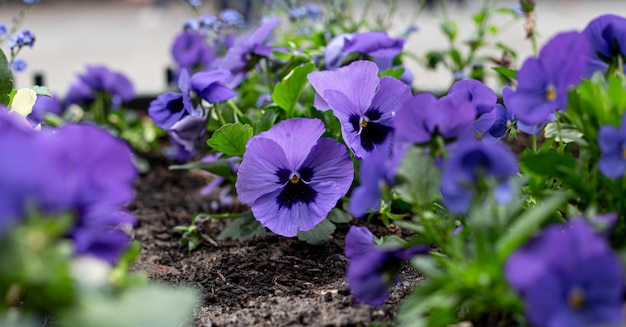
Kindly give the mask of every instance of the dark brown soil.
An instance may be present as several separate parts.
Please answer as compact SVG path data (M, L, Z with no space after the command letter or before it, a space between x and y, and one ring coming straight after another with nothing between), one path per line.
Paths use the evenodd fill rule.
M136 183L136 199L130 208L140 221L135 237L142 243L142 253L132 270L145 272L150 278L172 284L193 286L200 291L203 298L192 319L194 326L364 326L377 321L385 325L392 323L398 305L402 299L420 279L419 274L407 265L402 272L404 282L394 288L386 304L377 308L356 303L349 293L344 277L347 262L344 253L344 238L349 226L340 225L329 243L317 246L267 233L256 238L241 242L232 240L218 241L216 245L203 245L191 253L180 242L181 233L173 230L176 225L189 225L195 213L210 213L210 197L200 195L199 191L209 180L204 174L192 171L171 171L167 169L169 162L159 156L151 156L149 160L153 168ZM229 221L212 220L208 232L214 239ZM374 233L380 236L389 232L380 227Z

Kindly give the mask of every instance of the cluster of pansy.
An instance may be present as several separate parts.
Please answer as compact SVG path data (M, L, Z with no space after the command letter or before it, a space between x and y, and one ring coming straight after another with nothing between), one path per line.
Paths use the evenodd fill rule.
M268 58L275 48L271 47L270 35L280 22L279 18L270 18L249 34L235 41L223 44L228 47L223 57L216 57L214 52L201 35L193 31L184 31L175 40L172 49L172 54L180 69L178 76L178 88L180 92L168 92L159 96L151 103L148 111L155 124L170 133L174 146L172 154L180 160L185 161L198 154L196 146L202 139L206 132L207 121L209 116L209 108L216 104L229 100L237 95L232 89L237 87L261 58Z
M74 221L66 237L73 240L76 256L92 256L114 265L128 245L131 238L129 233L135 223L135 218L123 208L133 198L132 184L138 174L132 160L130 150L124 142L115 138L106 131L90 124L82 125L72 124L56 129L35 130L21 118L2 109L0 113L0 147L4 155L0 163L1 168L0 187L1 196L0 205L0 239L17 225L23 223L29 213L40 212L46 217L69 213L73 215Z

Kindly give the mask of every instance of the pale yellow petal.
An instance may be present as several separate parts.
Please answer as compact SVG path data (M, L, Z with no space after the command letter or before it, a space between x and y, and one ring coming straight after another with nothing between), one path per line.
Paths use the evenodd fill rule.
M12 111L17 113L24 117L28 116L32 111L32 110L37 98L37 95L35 91L29 88L20 88L16 93L12 101L11 107Z

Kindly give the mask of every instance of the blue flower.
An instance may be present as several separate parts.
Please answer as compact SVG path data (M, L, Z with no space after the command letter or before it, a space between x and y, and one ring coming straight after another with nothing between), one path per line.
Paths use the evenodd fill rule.
M526 314L529 324L535 326L558 327L578 327L617 324L623 321L624 273L620 265L620 261L604 238L581 218L574 218L564 225L551 225L544 229L540 235L512 254L505 263L505 275L508 282L524 301Z
M500 104L496 104L495 109L495 118L493 124L489 128L483 135L482 140L489 143L496 143L505 136L506 132L509 128L509 126L513 121L514 118L506 108Z
M17 58L13 60L10 65L11 69L15 72L20 72L25 71L28 65L23 59Z
M416 245L406 249L399 246L391 247L381 247L376 244L374 235L365 227L351 226L345 240L345 252L349 262L346 273L348 284L350 291L357 301L376 306L384 304L389 295L389 288L400 282L399 272L402 261L410 259L414 255L428 253L429 247L424 245Z
M222 102L234 97L238 94L224 84L232 77L230 71L226 70L221 70L206 71L197 73L192 76L190 81L192 90L198 95L198 97L212 104Z
M325 67L328 69L340 68L343 58L347 55L355 52L370 56L379 64L381 69L386 69L392 66L393 58L399 54L402 50L405 42L405 38L396 38L390 37L386 32L379 31L375 32L368 32L349 34L341 34L337 36L329 42L326 48L324 57L325 59Z
M182 69L193 71L198 68L206 68L216 58L212 50L206 43L204 37L197 32L192 30L183 30L175 39L171 48L171 55L178 66Z
M312 72L307 76L316 92L314 105L319 110L325 111L331 109L341 124L343 139L353 152L357 158L362 158L390 141L393 128L393 115L411 96L411 90L403 82L388 76L378 78L378 68L375 63L368 61L358 61L333 71Z
M626 168L626 115L624 115L622 119L620 128L619 130L613 126L607 125L601 127L598 134L598 141L600 149L602 153L598 163L600 172L609 178L616 179L624 175Z
M613 59L618 56L626 56L626 18L611 14L606 14L593 19L585 28L582 33L588 38L594 51L588 63L587 68L585 73L585 77L591 77L595 71L600 71L605 73Z
M246 22L244 16L238 11L234 9L229 8L222 10L219 14L220 19L221 19L226 26L238 27L240 28L245 26Z
M477 80L459 80L452 85L448 92L448 96L456 99L457 101L462 100L470 102L475 106L477 119L474 123L474 129L479 132L484 132L492 126L495 119L496 114L493 110L497 101L497 97L493 90Z
M149 115L157 126L165 130L169 130L173 125L187 115L191 114L195 110L191 101L190 94L190 78L186 69L183 69L179 75L178 86L181 92L182 93L168 92L158 96L155 100L151 101L148 111Z
M353 164L348 153L343 145L329 138L319 138L325 131L323 123L318 119L292 118L275 125L269 130L256 135L249 141L237 174L236 190L241 201L251 207L254 217L265 227L277 234L288 237L294 236L300 231L308 231L325 219L338 200L346 194L350 187L353 179Z
M135 96L134 87L131 81L123 74L119 72L113 71L106 67L101 65L96 65L92 66L87 66L85 74L79 74L72 82L65 98L67 106L74 104L88 104L94 101L99 93L103 92L108 94L111 100L112 109L119 109L123 102L130 101Z
M509 96L507 107L522 123L530 125L543 123L557 110L565 110L567 106L568 89L578 84L581 80L591 53L590 43L585 36L577 32L561 33L549 40L540 52L538 58L530 58L526 60L517 74L518 85L516 91Z
M510 149L503 145L474 142L460 143L446 163L442 175L440 186L443 201L449 212L456 214L463 214L469 209L475 197L476 193L488 191L485 182L491 180L495 182L495 189L490 190L494 195L498 203L506 203L512 198L513 191L509 182L510 178L518 172L517 161Z

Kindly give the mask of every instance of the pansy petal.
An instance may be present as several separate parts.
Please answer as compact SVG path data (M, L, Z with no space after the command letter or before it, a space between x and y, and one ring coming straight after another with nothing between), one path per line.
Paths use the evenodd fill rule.
M253 206L259 198L267 194L274 192L282 187L277 172L288 167L289 163L281 146L272 139L262 138L253 138L248 143L247 148L237 173L236 190L241 201L249 206ZM276 211L278 207L278 203L274 203ZM273 201L276 202L276 197Z
M430 133L426 128L427 108L434 104L438 100L431 92L422 92L420 93L416 93L413 97L403 104L397 113L394 120L395 136L397 142L404 143L424 143L429 141L431 137Z
M317 93L322 96L333 110L343 112L345 108L339 107L326 98L327 90L336 90L344 94L354 105L359 111L363 111L369 108L379 83L378 72L378 68L375 63L368 61L357 61L333 71L313 72L308 74L308 79Z
M598 167L601 173L610 178L615 179L619 178L624 175L626 168L626 159L620 154L610 154L601 156L598 163Z
M406 84L392 77L385 76L380 79L379 87L374 97L370 107L377 110L384 115L378 121L384 124L390 125L391 123L392 113L397 112L403 104L411 98L411 90Z
M321 120L317 119L297 118L287 120L283 121L273 126L271 130L258 134L258 138L264 138L271 139L283 149L285 157L288 158L289 165L284 167L293 171L301 167L302 163L307 157L313 148L317 143L319 138L325 131L325 127Z
M575 85L579 83L586 69L586 67L591 55L591 47L588 38L579 32L574 31L570 32L559 33L545 44L539 54L539 59L548 76L549 80L556 84L555 87L560 87L567 88Z
M449 88L448 95L462 98L463 100L470 101L476 108L477 114L480 115L492 111L497 101L497 97L494 91L479 81L471 79L463 80L457 81Z
M311 150L308 156L301 166L304 167L309 167L313 169L313 176L310 182L329 181L336 182L339 187L345 191L344 194L348 191L352 183L354 172L354 168L353 163L344 145L330 138L321 138Z

